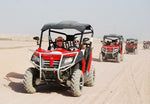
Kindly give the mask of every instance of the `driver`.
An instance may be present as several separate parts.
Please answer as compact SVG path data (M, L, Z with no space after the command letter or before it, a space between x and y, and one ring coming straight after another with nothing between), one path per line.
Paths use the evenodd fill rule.
M57 37L55 41L56 41L56 45L55 48L64 48L63 44L64 40L62 37Z
M115 40L115 45L118 46L119 46L119 44L118 40Z

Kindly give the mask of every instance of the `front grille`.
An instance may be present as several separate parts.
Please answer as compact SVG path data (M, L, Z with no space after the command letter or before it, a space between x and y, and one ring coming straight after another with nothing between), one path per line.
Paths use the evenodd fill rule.
M50 60L42 60L43 62L42 63L42 67L45 68L58 68L59 66L59 62L61 62L56 60L53 62L53 66L50 66Z
M57 80L57 72L55 71L43 71L43 78L48 81L53 81Z

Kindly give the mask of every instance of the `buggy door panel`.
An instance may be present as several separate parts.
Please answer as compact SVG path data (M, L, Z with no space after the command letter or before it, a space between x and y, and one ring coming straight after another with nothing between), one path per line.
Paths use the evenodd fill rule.
M92 58L92 48L90 46L87 50L86 48L85 57L86 65L86 69L89 73L91 64Z

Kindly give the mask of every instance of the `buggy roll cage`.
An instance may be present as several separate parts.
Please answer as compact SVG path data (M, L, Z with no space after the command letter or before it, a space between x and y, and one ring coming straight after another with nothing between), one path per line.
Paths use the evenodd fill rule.
M129 40L138 41L137 39L133 39L131 38L132 39L128 39L125 41L131 41Z
M39 47L40 48L41 48L43 33L44 31L49 30L48 34L49 38L49 47L50 45L50 44L54 44L54 41L52 41L51 34L51 32L56 33L63 35L67 36L66 37L66 40L64 41L73 41L75 37L75 36L80 35L81 35L80 40L79 49L81 49L81 45L82 39L84 34L90 34L91 32L91 38L94 38L93 37L94 32L92 27L90 26L92 25L80 23L73 21L61 21L63 22L56 23L52 23L46 24L42 27L41 32ZM62 32L56 31L58 29L74 29L79 31L80 32L73 35L67 35L67 34ZM91 40L89 45L91 46L92 43L92 39ZM85 32L85 30L90 30L89 32Z
M112 39L110 38L115 38L119 40L120 44L122 44L124 39L122 35L111 34L109 35L104 35L103 40L104 42L105 39L114 40L116 39Z
M123 40L123 36L121 35L115 35L109 34L111 35L104 35L103 39L107 39L106 38L108 39L113 38L118 38L119 40ZM109 38L109 37L110 37L111 38ZM113 40L114 39L112 39L112 40Z
M103 39L103 43L105 39L115 40L116 39L112 39L110 38L115 38L119 40L119 44L121 44L121 50L123 47L123 41L124 39L122 35L111 34L107 35L104 35Z
M137 44L138 40L136 39L134 39L130 38L132 39L128 39L127 38L126 43L129 42L134 42L134 44Z

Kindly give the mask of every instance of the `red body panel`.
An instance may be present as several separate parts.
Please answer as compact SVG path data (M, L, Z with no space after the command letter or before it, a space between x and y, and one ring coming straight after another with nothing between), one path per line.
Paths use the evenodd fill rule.
M62 54L71 53L73 54L64 55L64 57L72 57L76 56L76 53L72 53L75 52L80 52L80 50L72 51L68 51L62 48L60 48L53 50L49 50L47 51L41 48L39 48L36 50L37 52L46 53L57 52L61 52ZM61 55L51 54L41 54L42 58L45 60L50 60L50 66L53 66L53 62L56 60L57 61L61 59ZM39 56L39 53L34 52L36 53L34 54Z
M85 59L83 59L82 62L82 72L84 76L85 68Z
M87 63L88 65L87 69L89 73L90 69L92 60L92 53L89 53L90 57L89 59L89 63Z
M120 47L122 46L120 45L108 45L110 46L103 45L102 48L106 48L110 53L112 51L110 50L117 49ZM120 54L122 54L122 48L120 51Z
M119 47L114 45L106 46L104 44L102 48L107 48L105 49L109 50L109 52L114 49L117 49Z
M137 50L137 45L129 44L130 45L126 44L126 47L133 48L131 47L136 47Z

